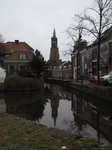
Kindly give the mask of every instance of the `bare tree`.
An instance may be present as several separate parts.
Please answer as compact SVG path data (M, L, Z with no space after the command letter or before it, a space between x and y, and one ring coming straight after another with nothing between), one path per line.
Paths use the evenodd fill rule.
M80 75L81 77L81 67L80 60L81 62L80 57L80 51L84 49L86 46L87 48L87 44L86 40L82 40L83 28L83 24L80 22L74 22L77 24L73 25L72 25L68 28L66 34L67 32L68 37L70 40L69 44L68 42L69 49L70 47L69 51L71 54L75 54L77 62L76 67L77 65L76 78L77 83Z
M75 48L75 50L78 45L79 36L82 36L83 28L82 27L82 23L81 25L78 21L78 24L74 25L72 25L68 28L66 32L68 37L68 41L70 38L70 42L67 44L69 47L70 54L72 54L74 50L74 46Z
M98 50L97 57L97 73L99 83L100 81L100 71L101 73L100 66L100 51L101 37L104 31L109 28L112 24L112 0L95 0L94 5L95 3L95 6L91 8L87 8L84 13L83 15L75 15L79 21L79 22L83 22L83 29L84 29L90 34L94 35L95 39L96 38Z

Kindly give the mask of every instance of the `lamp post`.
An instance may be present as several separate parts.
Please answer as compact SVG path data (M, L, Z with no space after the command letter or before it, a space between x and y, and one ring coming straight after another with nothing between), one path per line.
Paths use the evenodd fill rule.
M79 33L78 43L77 52L77 76L76 80L78 83L79 77L79 72L81 74L80 61L80 48L81 36L82 38L80 31Z

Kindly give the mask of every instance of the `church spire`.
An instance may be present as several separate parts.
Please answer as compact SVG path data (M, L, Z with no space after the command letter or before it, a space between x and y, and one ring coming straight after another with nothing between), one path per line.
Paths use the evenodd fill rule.
M58 43L55 31L55 27L53 31L53 36L51 38L51 43L50 56L50 62L54 63L52 64L55 65L53 64L57 65L56 64L58 65L59 61L59 56Z
M53 36L55 38L56 38L56 34L55 29L54 27Z
M51 47L57 47L57 39L55 29L54 27L53 34L53 35L51 39Z

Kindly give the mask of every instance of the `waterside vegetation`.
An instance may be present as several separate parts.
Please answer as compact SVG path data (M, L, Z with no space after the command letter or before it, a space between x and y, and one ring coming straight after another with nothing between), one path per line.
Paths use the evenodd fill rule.
M4 91L23 91L27 90L25 91L30 90L36 90L40 89L43 85L43 79L39 78L24 77L26 78L16 75L12 76L10 76L5 79L4 86Z

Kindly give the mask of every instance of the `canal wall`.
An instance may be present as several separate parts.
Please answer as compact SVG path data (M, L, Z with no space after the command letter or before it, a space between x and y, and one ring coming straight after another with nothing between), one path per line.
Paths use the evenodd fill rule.
M82 83L77 83L70 80L63 79L59 79L49 78L47 81L47 82L52 83L58 84L64 86L74 89L83 93L85 93L92 96L99 98L106 101L112 102L112 87L108 86L100 86L93 84L89 84L91 83L85 84L84 82Z
M0 83L0 91L4 91L4 83Z

